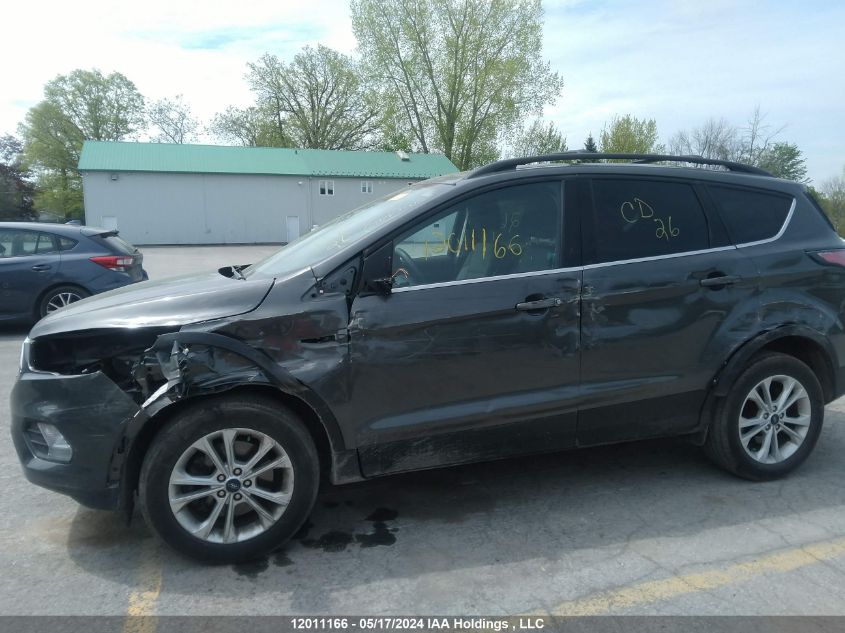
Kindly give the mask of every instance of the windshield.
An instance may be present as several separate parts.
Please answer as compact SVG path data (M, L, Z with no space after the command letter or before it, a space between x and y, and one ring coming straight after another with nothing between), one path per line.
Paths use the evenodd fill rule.
M276 253L244 270L243 275L261 274L268 276L281 277L308 268L340 251L359 240L377 232L380 227L392 220L407 213L442 191L436 182L427 182L412 186L390 194L344 214L317 228L284 246Z

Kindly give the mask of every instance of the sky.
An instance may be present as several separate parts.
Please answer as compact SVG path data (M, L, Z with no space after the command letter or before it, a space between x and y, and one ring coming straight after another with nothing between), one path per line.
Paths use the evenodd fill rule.
M664 143L676 131L700 125L710 117L723 118L741 128L758 105L773 129L785 126L778 139L797 143L806 157L810 176L816 184L842 173L845 157L845 3L838 0L763 1L739 0L545 0L544 55L565 83L559 100L545 109L543 116L561 128L571 149L582 147L588 132L597 137L605 123L615 114L654 118ZM247 63L268 52L288 60L303 46L321 43L348 54L357 54L346 0L145 0L139 3L94 0L13 2L4 7L4 47L7 53L0 96L0 134L15 133L28 108L40 101L45 81L76 68L99 68L104 72L119 71L131 79L145 97L152 100L181 94L204 123L230 105L244 107L254 101L244 78Z

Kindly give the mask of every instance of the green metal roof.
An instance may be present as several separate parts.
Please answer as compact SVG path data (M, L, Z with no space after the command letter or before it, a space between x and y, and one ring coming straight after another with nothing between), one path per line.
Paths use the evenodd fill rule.
M78 166L79 171L200 173L356 177L422 179L457 172L457 168L444 155L407 153L408 160L403 160L394 152L343 151L304 149L242 147L179 144L85 141Z

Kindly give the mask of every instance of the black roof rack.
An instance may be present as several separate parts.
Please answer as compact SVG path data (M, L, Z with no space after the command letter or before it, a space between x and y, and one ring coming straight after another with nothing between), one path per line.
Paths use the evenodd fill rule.
M635 154L623 153L603 153L589 152L585 150L573 150L569 151L501 160L475 169L468 174L466 178L473 178L484 175L515 169L519 166L540 162L611 159L618 160L628 160L635 163L676 162L720 166L735 172L768 176L772 174L760 168L736 162L717 159L710 159L693 155Z

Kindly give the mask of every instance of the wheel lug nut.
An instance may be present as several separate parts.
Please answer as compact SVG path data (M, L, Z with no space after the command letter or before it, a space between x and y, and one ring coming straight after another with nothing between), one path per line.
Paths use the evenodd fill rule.
M240 468L236 468L233 470L233 474L236 476L238 476L242 474L242 470Z
M222 482L225 481L225 475L221 474L217 476L217 480L218 482Z
M251 485L251 480L245 480L243 483L244 487L250 487Z
M766 430L770 430L771 428L771 424L767 424L765 428Z
M234 495L234 499L237 501L238 501L242 499L242 495L239 493L237 493Z
M226 492L223 490L221 490L217 492L217 496L221 498L225 497L226 496Z
M769 414L768 413L764 413L763 417L765 418L763 419L767 419L769 418Z

